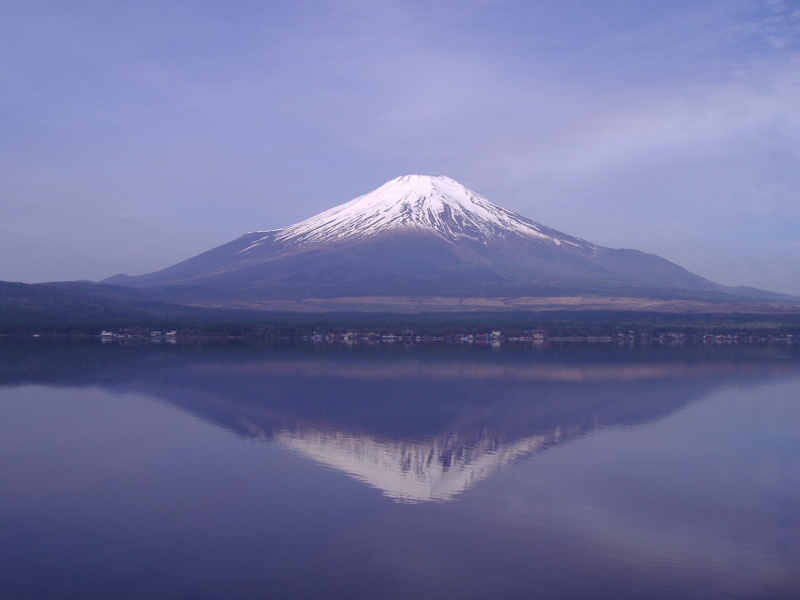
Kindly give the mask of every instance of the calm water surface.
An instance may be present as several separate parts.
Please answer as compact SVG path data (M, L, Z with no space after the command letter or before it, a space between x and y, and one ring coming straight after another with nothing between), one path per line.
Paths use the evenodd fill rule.
M627 347L582 345L492 349L484 347L340 347L217 345L140 345L8 340L0 342L0 599L281 598L800 598L800 350L796 347Z

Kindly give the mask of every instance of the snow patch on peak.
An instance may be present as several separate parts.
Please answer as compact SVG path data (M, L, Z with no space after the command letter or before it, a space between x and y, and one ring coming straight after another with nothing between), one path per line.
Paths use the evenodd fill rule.
M492 238L515 236L528 237L557 244L591 248L589 243L554 231L493 203L449 177L411 174L393 179L371 192L284 229L277 234L275 240L302 244L361 239L386 230L419 230L431 232L449 241L465 238L482 241Z

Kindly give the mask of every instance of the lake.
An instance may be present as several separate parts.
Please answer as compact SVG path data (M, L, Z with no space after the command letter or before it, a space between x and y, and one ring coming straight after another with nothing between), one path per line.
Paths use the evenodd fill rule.
M758 346L551 344L523 346L250 344L244 343L134 343L44 339L0 340L0 599L21 599L470 598L705 598L800 598L800 346Z

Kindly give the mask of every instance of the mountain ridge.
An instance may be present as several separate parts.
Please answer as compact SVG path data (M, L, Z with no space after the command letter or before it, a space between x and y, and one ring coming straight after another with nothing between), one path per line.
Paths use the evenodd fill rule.
M289 241L295 243L310 243L364 238L382 231L407 228L433 232L443 238L454 241L460 238L480 239L515 234L552 241L558 245L567 244L592 250L595 246L585 241L556 231L519 215L494 203L446 176L406 175L389 181L371 192L285 228L263 232L267 234L274 233L276 241Z
M335 298L359 296L436 296L469 297L566 296L580 294L664 298L685 297L731 299L741 298L794 301L798 298L751 288L734 288L714 283L658 256L631 249L612 249L560 232L499 206L454 180L444 176L408 175L389 181L373 191L282 229L249 232L232 241L154 273L137 276L116 275L101 282L144 288L152 294L178 302L234 302L273 299Z

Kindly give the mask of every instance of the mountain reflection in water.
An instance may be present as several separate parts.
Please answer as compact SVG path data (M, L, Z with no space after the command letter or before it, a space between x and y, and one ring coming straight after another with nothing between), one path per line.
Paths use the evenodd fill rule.
M140 392L172 404L247 439L276 443L380 490L386 496L400 502L449 501L506 466L548 448L605 427L632 426L658 419L695 401L717 387L735 382L797 372L797 362L777 359L787 348L647 347L611 351L590 346L531 348L521 351L492 351L486 348L416 348L412 353L401 347L319 348L300 346L215 345L162 347L117 345L36 343L25 345L0 345L0 384L53 383L60 385L98 385L112 390Z

